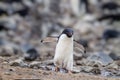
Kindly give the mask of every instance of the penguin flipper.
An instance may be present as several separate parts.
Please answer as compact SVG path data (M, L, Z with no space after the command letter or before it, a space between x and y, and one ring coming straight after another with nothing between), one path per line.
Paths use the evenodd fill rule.
M86 53L86 51L84 47L82 46L84 45L82 45L76 41L74 39L74 45L75 51L77 49L78 50L82 53Z
M43 39L42 38L41 43L52 42L57 42L58 41L58 37L47 37Z

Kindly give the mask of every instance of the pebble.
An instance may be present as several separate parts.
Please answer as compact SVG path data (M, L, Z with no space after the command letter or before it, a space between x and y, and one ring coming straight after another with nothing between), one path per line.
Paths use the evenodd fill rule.
M3 74L7 75L11 75L11 73L10 72L6 72Z

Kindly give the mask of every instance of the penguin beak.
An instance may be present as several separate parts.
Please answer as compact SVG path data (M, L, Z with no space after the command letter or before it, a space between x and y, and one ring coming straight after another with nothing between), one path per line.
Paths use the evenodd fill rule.
M69 32L71 33L67 33L68 38L69 37L72 37L73 33Z

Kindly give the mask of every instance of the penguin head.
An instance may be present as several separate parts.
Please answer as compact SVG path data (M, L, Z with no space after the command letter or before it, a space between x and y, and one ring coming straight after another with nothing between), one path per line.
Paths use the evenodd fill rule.
M70 28L66 28L68 29L64 29L62 33L63 35L64 33L67 37L71 38L73 35L73 30Z

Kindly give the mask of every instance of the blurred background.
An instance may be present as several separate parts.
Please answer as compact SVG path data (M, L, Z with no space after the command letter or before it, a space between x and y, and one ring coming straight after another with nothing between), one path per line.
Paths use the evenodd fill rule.
M52 59L54 55L55 44L42 44L41 45L40 40L48 36L57 36L61 33L63 29L68 28L73 28L74 32L74 38L86 48L88 57L89 55L95 52L104 52L109 55L112 59L116 60L120 60L120 37L119 39L120 31L120 0L0 0L0 55L3 56L9 56L17 54L26 52L31 49L33 49L37 50L40 55L40 59Z

